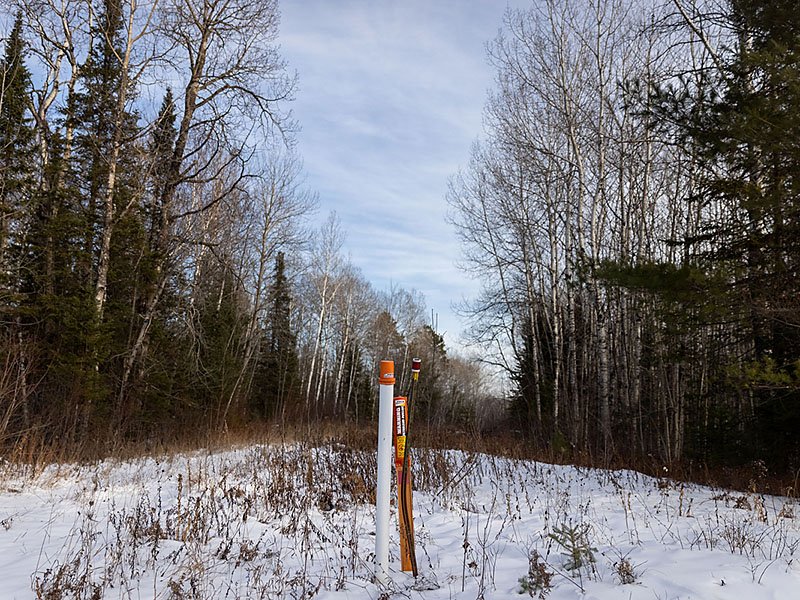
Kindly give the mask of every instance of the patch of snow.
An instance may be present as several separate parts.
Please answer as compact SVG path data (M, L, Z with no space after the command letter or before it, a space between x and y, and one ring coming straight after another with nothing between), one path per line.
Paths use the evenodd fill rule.
M336 446L278 445L123 462L107 461L91 466L54 465L35 477L6 468L0 484L0 598L204 598L319 598L325 600L395 598L453 599L508 598L671 600L700 599L762 600L797 597L800 575L797 563L800 529L792 499L724 491L644 476L632 471L592 470L453 451L414 450L414 510L419 578L399 571L398 534L394 529L390 548L391 582L387 589L373 583L375 454Z

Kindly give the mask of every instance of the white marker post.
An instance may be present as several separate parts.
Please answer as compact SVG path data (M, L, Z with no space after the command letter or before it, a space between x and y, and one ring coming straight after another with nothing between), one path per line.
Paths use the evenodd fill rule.
M378 435L376 507L376 550L375 554L376 570L376 579L378 583L384 585L388 584L388 560L389 538L391 474L392 462L393 400L395 379L393 360L383 360L380 364L380 374L379 381L380 385Z

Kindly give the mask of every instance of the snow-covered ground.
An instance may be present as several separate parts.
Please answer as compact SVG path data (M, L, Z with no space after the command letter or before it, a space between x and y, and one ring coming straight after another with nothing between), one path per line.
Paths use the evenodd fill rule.
M742 599L800 599L799 520L794 502L785 498L722 491L647 477L634 472L590 470L451 451L416 452L414 507L420 577L400 572L395 531L391 549L391 586L380 589L373 581L375 455L334 444L317 448L300 445L250 447L217 454L198 454L81 466L55 465L34 476L8 464L0 466L0 598L204 598L411 598L452 599L537 597L635 600Z

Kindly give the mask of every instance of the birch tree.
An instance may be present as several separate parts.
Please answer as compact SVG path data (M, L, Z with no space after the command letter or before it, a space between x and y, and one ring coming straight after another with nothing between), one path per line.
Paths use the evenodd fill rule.
M319 403L328 355L324 343L326 333L333 304L337 297L344 282L342 275L344 261L341 253L344 242L344 235L338 217L335 213L331 213L316 235L316 242L312 247L307 277L310 306L310 315L313 326L313 333L309 343L309 351L308 366L305 370L305 397L307 404L307 414L316 416L319 409Z
M128 359L132 363L142 360L148 337L167 283L177 267L179 231L183 221L218 205L248 174L244 166L249 149L247 143L249 136L265 135L275 128L287 130L289 124L278 104L290 98L295 83L285 72L284 64L275 47L278 21L277 4L273 1L250 3L243 1L205 0L199 4L185 0L164 0L159 13L158 31L162 39L169 42L164 52L165 62L172 67L165 74L182 82L175 101L178 112L175 139L159 188L154 191L154 201L163 215L158 232L153 236L151 252L154 257L154 276L146 295L145 306ZM192 184L215 179L235 168L239 168L239 175L231 185L223 188L200 204L194 203L190 195L180 192ZM243 125L247 120L264 127L254 129Z
M624 358L618 351L626 339L618 325L626 300L608 288L595 270L624 244L625 252L645 261L655 233L652 207L659 203L648 182L658 156L642 122L633 115L621 83L646 79L654 68L655 40L644 35L646 14L620 2L547 2L524 11L509 11L504 30L489 50L498 74L496 86L486 106L486 138L475 148L469 171L455 179L450 198L456 214L454 221L465 244L468 264L488 285L473 314L481 340L494 343L497 359L518 381L519 405L541 435L559 446L595 446L608 455L614 452L614 416L624 402L640 396L629 387L639 385L637 347L629 344L632 376L623 383L617 376L616 361ZM589 429L596 418L599 428ZM641 44L643 51L630 52Z

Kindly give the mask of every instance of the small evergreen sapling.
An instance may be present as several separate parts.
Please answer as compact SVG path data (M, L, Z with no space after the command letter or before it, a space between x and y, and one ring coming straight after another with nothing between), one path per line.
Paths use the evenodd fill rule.
M588 534L591 526L587 523L576 525L563 525L560 527L554 527L553 531L548 537L553 540L563 548L566 552L562 554L568 558L564 568L570 571L578 571L584 567L591 567L596 561L594 554L598 550L589 543Z

